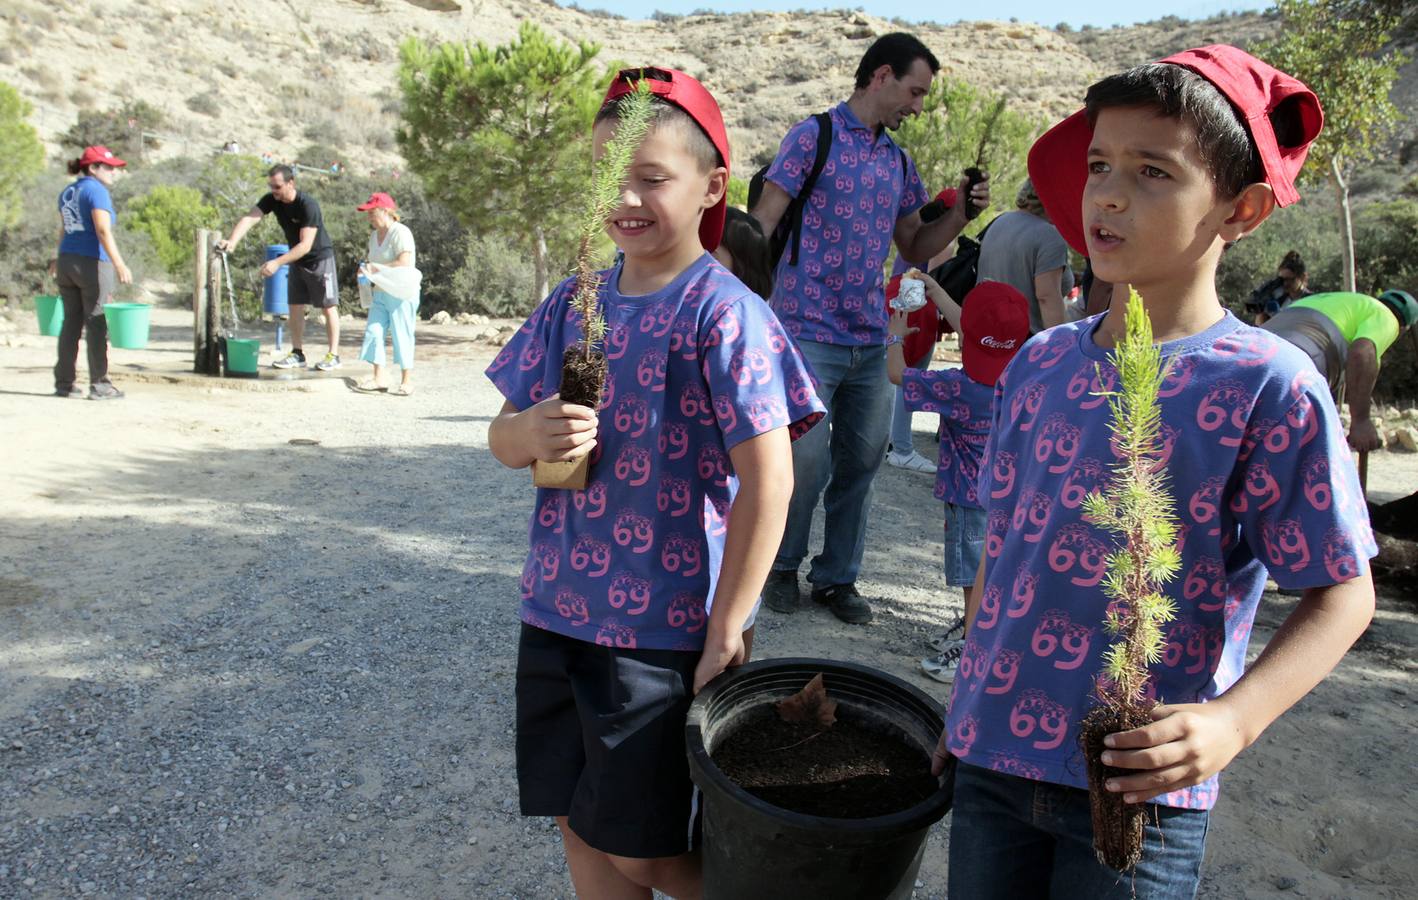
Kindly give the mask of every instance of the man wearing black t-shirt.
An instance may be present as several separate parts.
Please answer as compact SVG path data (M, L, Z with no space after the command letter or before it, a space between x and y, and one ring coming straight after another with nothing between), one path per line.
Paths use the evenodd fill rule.
M217 249L229 252L234 250L244 235L268 213L273 212L290 248L288 252L265 262L259 271L262 277L271 277L281 266L289 264L288 279L292 350L288 356L273 363L276 368L304 368L307 364L303 348L304 316L307 304L322 309L327 328L328 352L314 367L327 372L341 366L338 351L339 328L338 291L334 254L318 203L312 197L297 190L293 169L285 165L275 165L268 172L269 193L263 196L249 212L236 223L229 238L218 242Z

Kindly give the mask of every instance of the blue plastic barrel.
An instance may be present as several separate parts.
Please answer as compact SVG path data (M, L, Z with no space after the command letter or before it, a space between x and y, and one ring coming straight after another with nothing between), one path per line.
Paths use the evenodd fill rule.
M282 265L272 276L265 278L262 308L264 314L285 316L289 314L288 299L288 265ZM266 260L270 261L288 252L290 248L285 244L273 244L266 247Z

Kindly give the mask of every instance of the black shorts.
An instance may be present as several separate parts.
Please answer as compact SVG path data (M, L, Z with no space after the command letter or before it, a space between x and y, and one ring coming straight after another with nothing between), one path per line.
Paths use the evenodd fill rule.
M700 833L699 796L689 777L684 731L698 652L615 649L567 637L522 624L516 682L516 757L521 813L528 816L568 816L571 829L590 846L605 853L632 858L668 857L686 853L698 845Z
M288 304L293 305L311 305L321 309L338 306L338 290L335 261L333 255L315 261L309 269L303 266L298 262L288 266Z

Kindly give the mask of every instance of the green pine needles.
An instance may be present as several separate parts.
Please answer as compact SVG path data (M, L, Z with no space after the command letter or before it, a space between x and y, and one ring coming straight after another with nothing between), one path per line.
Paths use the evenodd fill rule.
M637 89L619 100L617 122L614 134L606 143L601 156L595 163L587 203L580 220L580 232L577 257L576 288L572 303L582 319L584 357L589 359L595 348L605 337L606 325L599 303L600 280L594 261L594 248L597 238L604 232L610 217L621 203L621 195L635 155L650 128L654 111L651 93L643 83L637 81Z
M1105 629L1115 640L1104 653L1097 693L1106 706L1119 707L1151 706L1144 702L1149 665L1161 661L1164 642L1161 628L1175 617L1176 607L1160 588L1177 575L1182 565L1176 541L1179 524L1160 457L1161 417L1157 396L1171 366L1154 344L1151 324L1139 293L1132 290L1125 313L1125 335L1111 354L1120 379L1116 390L1103 393L1108 397L1114 446L1121 459L1104 491L1091 493L1083 503L1088 519L1122 538L1122 546L1107 558L1103 592L1110 600Z

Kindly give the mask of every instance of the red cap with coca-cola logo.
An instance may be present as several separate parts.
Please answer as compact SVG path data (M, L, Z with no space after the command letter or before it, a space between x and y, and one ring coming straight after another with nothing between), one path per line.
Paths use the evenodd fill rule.
M982 281L967 294L962 306L961 321L961 344L962 364L966 375L976 382L989 386L995 385L1006 366L1030 336L1029 305L1024 295L1011 285L994 281Z

